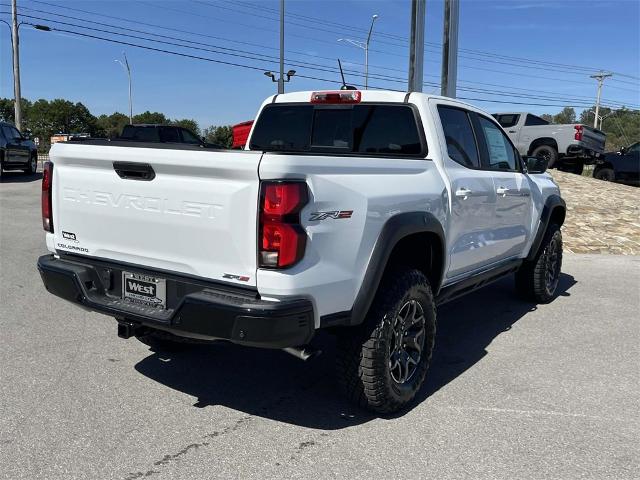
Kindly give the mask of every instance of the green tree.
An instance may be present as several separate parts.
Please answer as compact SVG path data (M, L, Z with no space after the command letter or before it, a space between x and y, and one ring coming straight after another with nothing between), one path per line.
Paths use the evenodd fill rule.
M553 123L558 124L567 124L576 122L576 114L575 110L571 107L565 107L562 111L557 114L553 116Z
M4 121L13 122L15 113L13 100L8 98L0 98L0 120Z
M170 120L163 114L159 112L154 112L147 111L133 116L133 124L169 124Z
M202 135L201 134L200 129L198 123L193 119L176 119L172 121L171 120L171 124L185 128L191 131L198 136Z
M211 126L204 129L202 133L208 143L213 143L221 145L227 148L231 148L233 140L233 132L231 126Z
M114 112L113 114L109 115L104 114L99 116L97 120L98 127L99 127L101 136L104 136L108 138L114 138L120 135L125 125L129 124L129 117L126 115L119 112Z

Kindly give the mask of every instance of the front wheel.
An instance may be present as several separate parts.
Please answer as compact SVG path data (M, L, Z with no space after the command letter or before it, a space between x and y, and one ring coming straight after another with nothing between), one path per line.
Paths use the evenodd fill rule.
M523 298L539 303L548 303L555 297L561 272L563 251L562 244L562 237L560 226L552 223L548 228L538 252L534 260L524 263L516 274L516 289Z
M615 173L613 169L609 168L600 168L602 169L598 169L594 174L594 178L605 181L609 181L611 182L615 181Z
M24 173L29 174L34 174L37 170L37 166L38 160L37 155L32 155L27 166L28 167L24 169Z
M430 363L435 339L436 323L435 305L429 282L421 271L410 269L403 269L387 275L381 284L373 304L362 325L345 329L339 334L337 364L340 384L348 399L359 406L378 413L390 413L401 409L413 400L423 383Z

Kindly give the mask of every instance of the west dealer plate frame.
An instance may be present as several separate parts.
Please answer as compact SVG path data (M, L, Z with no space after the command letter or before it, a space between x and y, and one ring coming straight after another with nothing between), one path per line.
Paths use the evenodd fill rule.
M147 306L152 306L161 309L166 309L166 279L137 273L122 271L122 299Z

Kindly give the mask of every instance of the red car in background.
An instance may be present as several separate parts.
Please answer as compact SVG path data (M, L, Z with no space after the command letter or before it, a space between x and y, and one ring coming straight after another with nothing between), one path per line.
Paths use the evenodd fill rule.
M233 138L232 149L243 149L245 146L254 121L252 120L237 124L232 127Z

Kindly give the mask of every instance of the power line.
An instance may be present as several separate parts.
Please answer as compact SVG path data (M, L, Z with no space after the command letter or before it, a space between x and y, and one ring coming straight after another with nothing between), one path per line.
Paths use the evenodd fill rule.
M21 15L25 18L47 21L59 24L112 35L118 35L133 38L138 40L161 43L168 45L198 50L206 52L271 63L275 61L277 57L267 57L247 51L236 49L229 49L199 42L194 42L164 35L150 34L189 43L214 47L215 48L207 48L162 40L92 27L87 27L82 25L30 15ZM498 91L487 89L459 86L460 90L465 91L490 95L499 95L506 97L522 98L551 101L562 101L583 103L587 106L585 100L569 97L562 98L547 96L525 94L517 92ZM337 73L336 69L330 66L288 59L289 65L327 73ZM383 75L370 75L375 79L395 83L405 83L405 79ZM149 35L148 32L125 28L127 30ZM350 72L353 76L364 77L360 72ZM433 87L438 85L432 82L425 82L425 85ZM220 51L220 49L233 51Z
M190 32L160 25L136 21L125 18L69 7L62 7L58 5L43 1L37 0L31 0L37 3L64 8L96 16L101 16L121 20L131 23L135 23L179 32L203 37L212 38L224 41L244 44L261 48L270 48L241 40L232 40L220 37L194 32ZM511 72L485 68L473 65L460 64L462 69L471 69L489 71L493 73L500 73L508 75L522 75L521 73ZM591 83L574 80L563 79L527 74L528 78L538 78L547 80L560 81L571 83L589 84ZM153 4L149 5L179 13L197 16L203 16L197 14L167 7L159 7ZM303 38L324 43L335 45L333 42L328 42L324 40L310 38L307 36L300 36ZM386 55L399 56L398 54L377 50L370 50ZM635 92L638 91L616 86L609 86L616 89ZM329 60L333 60L333 58L318 56L320 55L310 55L315 57ZM252 28L260 28L267 31L276 32L275 30L267 29L261 27L249 26ZM373 66L375 68L394 70L387 67ZM46 13L64 17L64 15L48 12L44 12ZM303 52L297 52L293 51L293 53L310 56ZM92 20L79 19L86 22L96 22ZM221 21L218 17L213 19ZM357 64L357 62L351 62L350 63ZM205 17L209 19L214 17ZM123 27L114 27L118 29ZM245 24L240 25L250 26Z
M581 66L569 64L538 60L522 57L503 55L479 50L467 49L462 48L460 51L472 55L489 57L518 62L522 62L540 65L544 65L561 68L563 70L546 69L544 70L560 71L577 75L581 73L575 72L576 68L589 73L597 69L593 67ZM323 25L332 24L344 29L345 28L365 33L366 29L346 25L308 16L293 14L287 14L286 16L294 17L303 19L302 21L312 22L313 26L311 27L293 22L289 23L306 28L313 28L314 30L325 31L339 35L344 33L323 29L318 27L318 22L322 22ZM234 1L234 3L244 4L246 8L250 8L249 12L239 10L217 4L213 4L200 0L189 0L193 3L201 4L213 8L217 8L276 21L277 17L269 17L255 13L254 5L243 2ZM377 42L399 47L405 48L408 42L405 38L376 31L376 36L391 37L403 43L402 45L378 39ZM542 68L502 62L492 61L496 63L523 67L526 68ZM425 42L425 46L431 46L436 47L439 51L441 44L432 42ZM260 10L277 13L277 11L268 7L261 6ZM619 74L619 76L625 76L629 78L640 79L640 78L625 74ZM467 57L460 55L461 58L476 59L471 57Z
M185 54L185 53L138 44L131 42L108 38L61 28L53 27L53 32L59 32L103 41L152 51L182 57L242 68L249 69L256 71L264 71L259 67L214 59L197 55ZM561 107L565 106L576 107L581 107L585 105L575 105L521 102L494 100L482 98L459 97L462 99L490 103L518 104L536 106L544 106ZM301 74L296 76L307 79L333 83L335 80L314 76ZM363 86L362 84L354 83L355 86ZM374 88L381 88L377 86L371 86ZM392 89L386 88L386 90L394 90Z
M88 23L92 23L122 30L131 31L159 37L171 39L198 45L206 46L229 51L243 53L250 55L248 58L241 55L237 55L241 57L261 61L267 61L262 58L256 58L256 55L269 58L275 59L275 57L244 50L236 49L198 42L151 32L145 32L137 29L133 29L121 26L114 25L76 17L24 7L31 11L40 12L51 15L74 19ZM503 90L495 93L502 95L512 96L524 98L534 98L546 100L561 100L576 101L580 102L584 101L587 97L575 96L571 96L570 99L564 98L555 98L547 96L527 96L519 93L515 94ZM290 59L287 59L291 62L297 62L292 66L313 67L320 67L319 71L328 71L332 73L337 71L330 66ZM91 30L91 28L84 26L47 18L31 16L33 18L48 21L56 21L63 24ZM381 80L386 80L394 82L405 82L397 77L386 76L380 74L376 76ZM460 87L467 90L490 94L495 92L485 89L481 90L477 89L472 89L468 87ZM565 95L557 92L552 92L538 91L531 89L521 89L515 88L519 90L527 90L542 93L549 93L558 95ZM626 103L615 100L603 100L607 105L616 106L609 102ZM120 32L114 32L98 29L94 30L115 35L120 34ZM226 53L215 50L202 49L214 53L226 54ZM143 38L136 36L131 37L149 41L156 41L153 39ZM148 25L160 28L168 28L161 25L149 24ZM348 71L351 75L363 76L357 72ZM490 85L508 88L514 88L502 85L490 84L486 85ZM226 41L229 41L222 37L212 37L214 38ZM181 45L173 45L188 48L192 48L191 46ZM184 33L194 34L192 32L188 32L177 30ZM393 69L385 68L385 69L397 71L397 69ZM327 57L318 57L319 58L325 58L330 59ZM432 87L436 84L430 84ZM476 82L480 84L483 82ZM122 19L128 21L128 19Z

